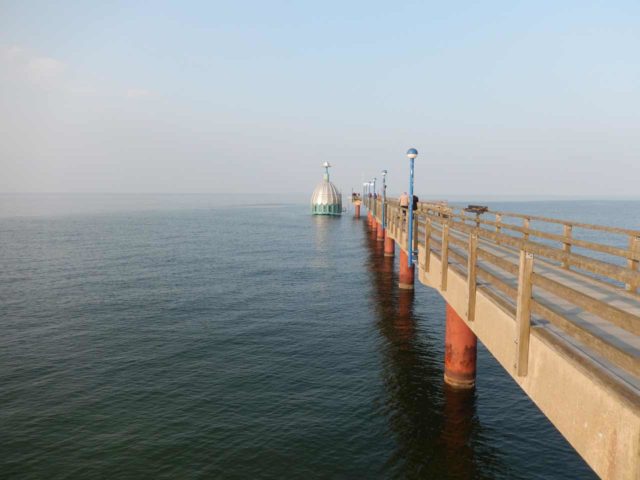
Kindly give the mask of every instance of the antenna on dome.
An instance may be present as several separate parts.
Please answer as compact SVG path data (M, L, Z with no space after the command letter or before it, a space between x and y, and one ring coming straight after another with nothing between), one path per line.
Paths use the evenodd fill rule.
M326 160L323 164L323 166L325 169L324 179L325 181L329 181L329 169L331 166L332 165L328 162Z

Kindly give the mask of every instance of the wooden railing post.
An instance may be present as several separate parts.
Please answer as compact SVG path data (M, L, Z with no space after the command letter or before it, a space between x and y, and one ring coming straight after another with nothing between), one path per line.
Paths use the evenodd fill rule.
M566 239L570 240L572 236L572 225L566 223L563 227L563 234ZM567 254L571 254L571 241L567 242L563 242L563 248L562 246L563 251ZM562 267L566 269L570 268L568 260L562 260Z
M388 210L387 221L388 225L388 229L393 236L395 236L395 209L390 206L389 206Z
M391 234L395 236L395 209L390 206L389 207L387 220L388 224L388 229L390 230Z
M524 218L523 221L523 228L527 231L523 232L523 237L525 241L528 241L529 237L529 235L528 231L530 227L530 219L528 218Z
M447 286L448 264L448 249L449 229L449 225L446 220L442 225L441 257L441 290L446 291Z
M520 255L517 298L516 323L516 359L514 367L518 376L526 376L528 371L529 340L530 340L532 287L532 278L534 257L531 253L521 250Z
M495 214L495 224L496 222L495 230L497 234L501 234L502 226L501 227L502 219L502 215L500 214ZM496 239L496 243L499 245L500 243L499 239Z
M477 250L478 236L475 232L469 235L467 279L468 283L468 301L467 318L469 322L475 321L476 290L476 276Z
M432 227L430 218L426 218L425 221L425 259L423 265L423 269L427 272L429 271L430 263L430 247L431 231Z
M638 271L640 262L636 259L640 256L640 236L629 236L629 249L630 253L633 258L628 259L628 267L633 271ZM638 284L626 284L625 289L633 293L636 293L638 288Z

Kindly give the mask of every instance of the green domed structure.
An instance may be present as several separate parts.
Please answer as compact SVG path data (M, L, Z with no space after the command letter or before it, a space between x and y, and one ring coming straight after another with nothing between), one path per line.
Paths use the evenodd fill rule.
M324 162L323 166L325 170L322 182L318 184L313 193L311 200L312 214L315 215L341 215L342 211L342 197L340 192L334 184L329 181L329 169L331 166L328 162Z

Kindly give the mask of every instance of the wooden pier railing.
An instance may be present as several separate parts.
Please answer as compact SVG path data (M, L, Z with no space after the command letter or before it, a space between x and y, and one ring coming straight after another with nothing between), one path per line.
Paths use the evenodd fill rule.
M420 280L439 290L446 299L451 274L461 280L452 298L463 298L461 315L472 329L484 330L473 326L477 319L477 301L479 292L511 317L514 325L512 341L515 345L510 373L526 384L530 364L535 361L530 351L531 335L538 335L557 345L565 356L577 351L581 367L615 393L635 421L634 428L640 425L640 293L640 230L632 230L480 208L459 208L440 203L420 203L414 214L414 251L418 252L416 266ZM386 199L386 233L395 240L400 248L407 249L407 228L405 216L396 199ZM631 432L632 442L617 447L630 449L623 454L631 457L635 475L640 475L640 429ZM571 438L564 427L560 429L602 477L601 460L591 460L580 440ZM380 222L382 216L382 199L365 198L365 204Z
M430 256L435 253L447 267L455 261L454 269L467 276L470 288L469 301L473 303L478 283L518 308L518 321L526 331L533 315L551 323L611 362L640 378L640 350L625 345L640 335L640 297L637 292L640 281L640 231L580 223L537 216L487 210L481 214L470 214L463 209L435 203L420 203L415 215L415 250L419 246L425 249L420 267L428 272ZM395 198L387 201L387 221L396 233L405 236L403 214ZM591 233L603 233L618 243L626 242L626 248L614 244L577 238L573 232L579 228ZM448 268L442 268L441 288L446 290ZM553 233L551 227L562 227L563 235ZM511 224L508 219L519 219L523 225ZM381 200L377 199L377 210L381 211ZM523 293L532 291L531 300ZM472 319L474 310L470 304L469 311ZM563 315L565 310L571 310L572 315ZM521 342L521 348L526 350L526 342ZM529 267L535 262L540 269ZM534 229L533 221L541 226ZM614 259L607 262L606 255Z

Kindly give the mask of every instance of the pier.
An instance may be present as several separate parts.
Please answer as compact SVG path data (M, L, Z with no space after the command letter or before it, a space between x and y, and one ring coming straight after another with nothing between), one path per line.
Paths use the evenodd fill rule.
M494 211L482 206L459 208L442 203L420 202L411 217L397 199L368 194L362 199L367 211L367 222L378 241L384 242L385 257L399 252L399 289L414 289L415 280L438 291L446 302L445 365L445 382L456 389L474 388L476 375L476 344L478 339L543 413L601 478L637 480L640 476L640 274L640 231L581 223L509 212Z

